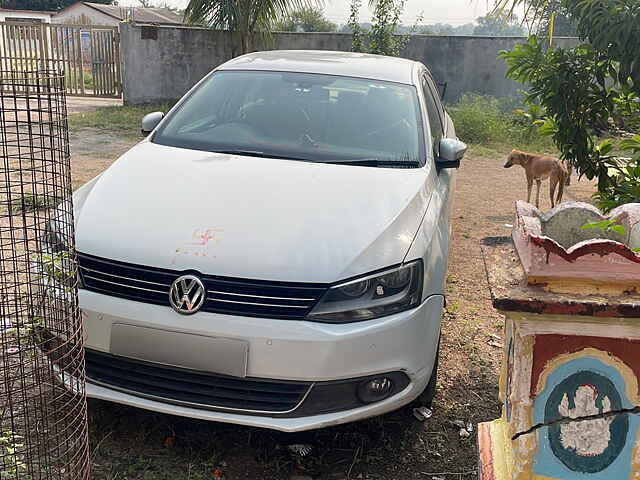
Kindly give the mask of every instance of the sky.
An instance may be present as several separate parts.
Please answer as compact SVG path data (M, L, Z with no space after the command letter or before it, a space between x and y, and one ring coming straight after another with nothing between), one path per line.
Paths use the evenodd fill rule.
M474 21L477 17L482 16L492 9L493 0L407 0L402 20L405 25L413 25L421 13L423 17L422 24L447 23L457 26ZM324 0L324 11L327 18L336 24L345 24L349 16L350 8L350 0ZM368 8L368 1L364 0L360 15L360 22L368 22L371 18L371 14ZM184 8L189 0L159 0L152 3L162 4L166 3L179 8ZM139 6L139 2L135 0L119 0L119 5Z

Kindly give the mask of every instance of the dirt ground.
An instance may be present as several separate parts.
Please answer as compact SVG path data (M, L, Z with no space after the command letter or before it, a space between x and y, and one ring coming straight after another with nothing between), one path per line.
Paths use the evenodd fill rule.
M118 106L123 104L122 99L116 98L81 97L68 96L66 98L67 110L69 114L71 114L94 110L98 107Z
M381 417L300 435L287 435L264 430L180 418L97 401L89 401L91 447L94 478L101 480L146 479L208 479L249 480L325 479L444 480L477 479L476 423L499 417L500 410L497 400L498 373L501 356L502 317L492 309L480 251L481 242L488 237L510 235L514 201L524 197L526 190L523 170L518 167L503 169L507 148L472 147L459 170L454 218L454 236L449 268L446 317L444 321L438 393L432 418L424 423L416 422L409 407ZM114 159L136 141L135 137L123 139L106 133L86 129L72 133L74 187L79 186L110 165ZM594 186L589 181L576 182L566 192L565 200L588 200ZM285 446L300 442L311 444L313 449L305 458L292 454ZM475 425L469 438L461 438L456 420ZM543 184L542 207L549 208L548 185Z

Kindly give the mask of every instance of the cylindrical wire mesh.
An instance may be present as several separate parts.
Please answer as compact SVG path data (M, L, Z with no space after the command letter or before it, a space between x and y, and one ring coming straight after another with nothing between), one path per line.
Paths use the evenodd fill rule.
M0 175L0 479L49 479L82 480L90 478L89 465L82 322L77 297L77 265L75 255L71 179L64 76L51 71L17 72L0 72L0 155L2 163Z

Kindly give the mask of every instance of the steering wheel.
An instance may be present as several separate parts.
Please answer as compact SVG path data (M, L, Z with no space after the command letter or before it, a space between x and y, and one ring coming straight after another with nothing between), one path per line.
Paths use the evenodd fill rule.
M235 121L231 121L217 125L211 130L216 132L217 135L223 134L221 135L227 136L228 135L223 132L227 131L229 132L228 136L231 137L237 136L240 132L248 137L248 139L252 141L265 135L252 125L248 123Z
M253 103L240 109L236 122L248 125L267 136L278 137L284 136L286 133L297 132L296 138L300 138L305 134L310 134L310 118L307 113L301 106L289 103L284 103L281 105L270 105Z
M382 127L359 135L354 138L356 139L367 138L376 135L381 135L382 133L390 131L402 126L406 128L410 128L412 127L411 123L404 118L401 119L389 125L386 125Z

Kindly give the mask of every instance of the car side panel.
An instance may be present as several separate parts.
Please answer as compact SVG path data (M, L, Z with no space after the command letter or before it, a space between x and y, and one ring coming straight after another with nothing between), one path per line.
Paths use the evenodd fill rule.
M428 170L432 179L434 188L423 220L405 259L407 261L422 258L425 266L425 277L423 298L427 298L431 295L444 295L449 255L451 231L451 223L450 218L452 214L456 169L437 169L430 145L432 141L426 111L427 105L421 85L422 75L430 75L425 67L416 69L414 79L419 96L423 113L424 133L427 140L427 163L424 168ZM450 117L445 111L443 121L444 133L447 138L456 138L455 129Z

